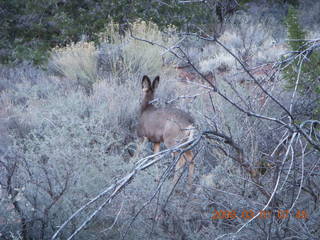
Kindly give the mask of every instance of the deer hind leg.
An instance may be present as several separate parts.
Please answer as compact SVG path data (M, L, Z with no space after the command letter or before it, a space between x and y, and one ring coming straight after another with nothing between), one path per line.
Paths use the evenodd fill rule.
M185 167L186 160L185 162L185 157L182 155L178 161L175 167L175 172L173 182L174 186L178 181L180 176L182 173L184 165ZM177 153L173 153L174 157L175 157L179 154Z
M156 173L156 181L159 182L160 178L160 168L159 164L157 164ZM158 153L160 150L160 143L156 143L154 144L154 148L153 151L154 149L154 154Z

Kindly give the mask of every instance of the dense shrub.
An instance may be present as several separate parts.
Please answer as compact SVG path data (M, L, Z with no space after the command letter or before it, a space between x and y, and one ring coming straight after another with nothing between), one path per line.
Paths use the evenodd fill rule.
M98 59L98 54L96 49L93 43L80 42L76 44L72 44L62 48L57 48L53 49L49 62L49 68L65 77L71 81L76 82L83 87L88 95L92 93L93 87L93 83L97 81L98 75L97 76L98 66L97 67Z
M28 222L28 233L35 238L43 238L42 233L49 234L52 227L73 211L76 206L84 203L87 199L115 177L122 174L129 165L123 163L129 156L128 147L132 145L134 130L134 118L138 101L136 86L124 85L120 95L117 83L103 81L94 87L100 90L89 98L81 90L69 89L60 89L55 91L55 85L59 84L58 79L47 80L41 79L49 91L44 97L37 96L39 85L30 85L26 82L18 84L15 94L29 92L24 103L10 106L10 113L16 117L10 120L16 123L9 128L11 139L10 148L2 158L6 164L17 164L17 169L12 174L12 184L15 188L24 189L18 202L23 205L27 204L28 208L22 208L22 214L29 221L33 219L40 219L39 222ZM10 97L17 98L9 92L1 96L3 100ZM122 110L119 103L127 102ZM134 83L128 80L127 84Z
M159 75L168 64L174 64L174 58L167 52L155 45L151 45L145 42L133 39L130 32L127 30L125 36L122 36L118 33L119 25L115 24L109 24L107 27L105 32L101 33L101 43L99 51L99 56L100 66L102 71L110 72L113 74L119 75L124 78L130 76L130 74L141 73L148 75ZM166 34L160 31L157 25L153 23L149 23L142 21L137 21L131 25L131 30L133 36L165 46L171 47L178 40L174 28L169 28L168 31L172 34Z
M0 150L1 171L0 182L3 189L3 205L15 207L1 209L0 216L10 216L6 224L8 228L3 234L16 231L21 222L24 227L21 233L23 238L29 236L38 239L48 238L57 225L107 184L111 183L117 177L123 175L133 166L131 160L136 148L136 122L138 111L142 72L154 75L162 73L161 78L162 83L158 95L166 98L173 95L176 83L166 76L168 71L162 67L162 60L160 56L160 49L131 39L119 37L119 41L113 43L123 47L112 56L104 54L105 48L96 49L93 44L84 42L53 50L49 64L52 76L29 65L13 68L1 66L2 83L1 102L1 120L3 124L1 142L6 143ZM167 42L155 25L136 24L133 29L134 33L141 30L153 40ZM108 59L113 67L121 56L122 60L120 68L114 68L110 71L98 67L98 63ZM148 174L139 184L152 180Z

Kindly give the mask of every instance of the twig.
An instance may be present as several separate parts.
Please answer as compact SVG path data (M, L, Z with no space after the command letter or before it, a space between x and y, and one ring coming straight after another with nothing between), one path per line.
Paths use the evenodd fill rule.
M113 228L113 227L116 223L121 212L123 208L123 203L122 201L120 209L117 214L115 219L112 224L112 225L104 230L100 231L102 233L109 230Z
M299 190L296 197L289 210L290 213L291 211L295 205L295 204L299 198L301 193L302 188L304 179L304 154L306 147L307 149L307 143L304 148L301 140L300 138L299 140L301 147L302 151L301 164L301 171L302 171L301 175L301 179L299 187Z

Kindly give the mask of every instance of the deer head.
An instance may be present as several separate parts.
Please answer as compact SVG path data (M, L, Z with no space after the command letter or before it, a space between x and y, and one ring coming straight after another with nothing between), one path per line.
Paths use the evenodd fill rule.
M144 95L141 107L141 112L143 112L147 107L152 106L149 102L153 100L154 99L155 89L158 87L160 78L158 77L160 76L155 77L155 78L152 83L149 77L145 75L142 79L142 90Z

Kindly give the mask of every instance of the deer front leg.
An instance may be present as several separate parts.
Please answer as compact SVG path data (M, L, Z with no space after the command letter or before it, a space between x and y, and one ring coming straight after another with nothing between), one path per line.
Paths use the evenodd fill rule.
M185 160L184 156L181 156L177 163L175 168L175 172L173 180L173 184L175 185L178 181L181 174L182 174L183 168L185 164ZM178 153L174 153L174 157L176 157Z
M160 180L160 168L159 164L157 164L156 173L156 181L159 182ZM154 146L154 154L158 153L160 150L160 143L155 143Z
M133 158L135 159L135 158L139 157L140 154L145 147L145 145L148 140L146 137L143 137L143 138L142 142L140 138L139 142L141 142L137 144L137 149L134 154Z

